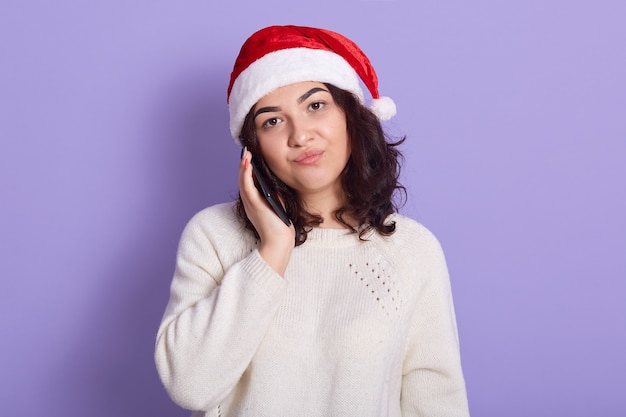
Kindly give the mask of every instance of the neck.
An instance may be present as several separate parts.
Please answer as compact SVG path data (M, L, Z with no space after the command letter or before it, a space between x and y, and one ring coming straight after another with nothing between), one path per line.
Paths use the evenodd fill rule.
M345 202L345 196L343 191L330 194L320 195L319 194L303 195L302 197L306 207L309 212L322 216L323 220L319 227L324 228L345 228L345 226L336 219L335 214L336 210L343 206Z

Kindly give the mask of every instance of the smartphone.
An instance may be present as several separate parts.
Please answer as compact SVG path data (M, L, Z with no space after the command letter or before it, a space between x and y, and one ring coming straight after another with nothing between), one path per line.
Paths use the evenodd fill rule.
M252 158L253 175L256 181L257 187L259 191L263 196L268 203L281 220L288 226L292 225L291 224L290 220L281 203L274 195L270 190L266 182L262 176L261 171Z

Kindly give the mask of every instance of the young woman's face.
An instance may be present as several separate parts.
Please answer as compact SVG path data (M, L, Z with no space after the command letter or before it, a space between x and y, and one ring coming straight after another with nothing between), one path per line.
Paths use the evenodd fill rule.
M316 82L301 82L282 87L260 99L253 110L256 133L263 157L273 172L286 184L297 191L304 199L314 194L320 196L325 194L339 196L343 195L340 179L340 175L349 159L351 150L344 111L336 104L325 84Z

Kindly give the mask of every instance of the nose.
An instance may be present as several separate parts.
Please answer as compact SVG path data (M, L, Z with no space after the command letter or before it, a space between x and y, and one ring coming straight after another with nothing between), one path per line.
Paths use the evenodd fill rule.
M309 123L305 120L298 118L292 118L291 123L291 130L289 136L289 146L296 147L302 147L309 141L313 138L313 130Z

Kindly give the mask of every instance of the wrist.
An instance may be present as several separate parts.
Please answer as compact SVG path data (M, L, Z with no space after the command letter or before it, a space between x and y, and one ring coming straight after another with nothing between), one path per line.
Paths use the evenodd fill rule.
M293 248L293 241L288 245L282 242L262 242L258 250L260 255L270 267L282 276L283 276L287 267Z

